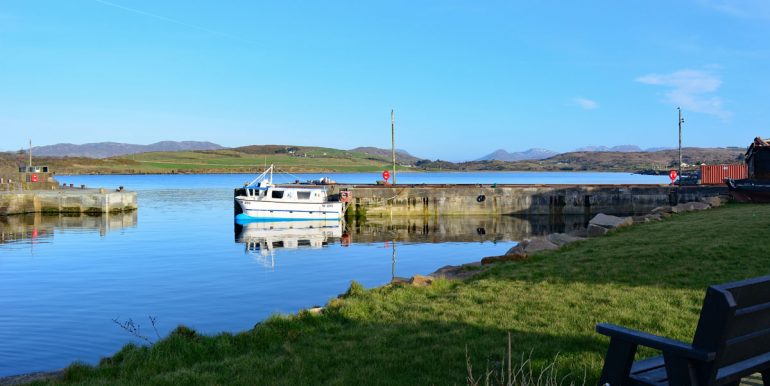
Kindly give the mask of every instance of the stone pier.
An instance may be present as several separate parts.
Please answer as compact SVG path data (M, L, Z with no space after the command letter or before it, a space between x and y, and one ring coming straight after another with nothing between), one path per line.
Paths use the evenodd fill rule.
M683 186L680 193L676 187L668 185L400 185L393 186L373 185L341 185L330 185L327 192L333 196L346 189L353 195L348 208L348 216L425 216L470 215L591 215L599 213L616 214L647 213L655 207L699 200L703 198L728 194L726 187L714 186Z
M137 209L136 192L120 191L106 191L102 189L63 189L61 190L35 190L12 192L0 192L0 216L31 213L87 213L91 214L104 213L113 213L131 211Z

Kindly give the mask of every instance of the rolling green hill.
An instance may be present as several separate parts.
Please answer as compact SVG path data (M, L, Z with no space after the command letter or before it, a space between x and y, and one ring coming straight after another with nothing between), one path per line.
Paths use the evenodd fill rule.
M274 164L281 170L289 172L364 172L385 170L392 167L390 158L382 155L328 148L284 145L254 145L231 149L142 153L124 156L98 159L82 157L35 157L34 164L47 165L60 174L114 174L187 173L252 173L262 169L267 165ZM0 166L9 171L15 170L16 164L26 162L23 156L15 153L0 153ZM400 160L404 169L412 166L404 160Z

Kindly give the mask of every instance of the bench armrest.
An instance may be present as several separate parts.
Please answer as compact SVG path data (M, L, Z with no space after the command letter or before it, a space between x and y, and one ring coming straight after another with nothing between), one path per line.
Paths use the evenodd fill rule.
M604 335L655 349L692 359L708 362L715 360L715 353L694 349L691 345L675 340L610 324L605 323L601 323L596 326L596 332Z

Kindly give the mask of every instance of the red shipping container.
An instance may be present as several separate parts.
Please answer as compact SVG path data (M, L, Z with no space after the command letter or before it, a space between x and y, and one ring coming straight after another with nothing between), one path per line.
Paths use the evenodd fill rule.
M719 185L724 184L724 179L743 179L748 178L748 169L746 164L723 164L719 165L701 165L700 176L701 184L706 185Z

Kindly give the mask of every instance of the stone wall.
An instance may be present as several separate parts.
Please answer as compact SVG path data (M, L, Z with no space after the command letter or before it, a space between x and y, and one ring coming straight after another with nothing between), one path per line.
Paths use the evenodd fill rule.
M667 185L455 185L408 185L386 186L364 185L334 185L329 187L328 193L333 196L343 189L352 192L352 200L348 209L348 216L418 216L514 214L519 215L590 215L600 213L631 214L648 212L655 207L683 202L696 201L702 198L727 194L727 187L711 186L683 186L681 194L677 194L677 188Z
M101 213L131 211L137 208L136 192L111 192L89 189L78 190L31 191L0 193L0 215L8 215L30 213Z

